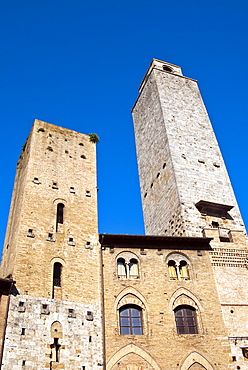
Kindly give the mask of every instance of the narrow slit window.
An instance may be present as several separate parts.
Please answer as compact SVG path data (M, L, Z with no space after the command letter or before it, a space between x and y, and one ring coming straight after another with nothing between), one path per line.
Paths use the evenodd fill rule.
M61 263L57 262L55 264L54 262L53 277L53 284L54 288L55 286L57 287L61 287L61 279L62 267Z
M63 224L64 222L64 204L60 203L58 203L57 207L57 211L56 226L56 231L58 231L58 226L59 224Z

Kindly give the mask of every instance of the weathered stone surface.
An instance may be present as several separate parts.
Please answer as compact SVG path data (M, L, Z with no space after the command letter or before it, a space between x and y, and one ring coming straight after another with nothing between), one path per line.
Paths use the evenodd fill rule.
M16 297L11 297L5 342L5 348L2 369L6 370L21 369L24 360L25 362L25 369L80 369L84 366L89 369L99 369L98 363L102 363L102 347L101 324L99 305L94 305L86 303L78 303L38 297L33 297L25 295L20 295ZM52 351L51 346L54 342L55 335L59 340L59 363L52 362ZM62 329L61 333L52 335L51 328L54 323L59 323ZM87 311L93 311L94 321L86 321ZM42 308L45 303L49 308L49 314L42 314ZM20 312L19 302L24 302L24 311ZM74 317L69 317L69 310L73 309L75 313Z

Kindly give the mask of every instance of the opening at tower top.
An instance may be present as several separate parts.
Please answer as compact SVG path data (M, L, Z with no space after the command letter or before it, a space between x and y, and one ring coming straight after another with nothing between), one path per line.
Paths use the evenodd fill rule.
M163 65L163 70L167 71L168 72L173 72L173 69L170 67L166 65Z

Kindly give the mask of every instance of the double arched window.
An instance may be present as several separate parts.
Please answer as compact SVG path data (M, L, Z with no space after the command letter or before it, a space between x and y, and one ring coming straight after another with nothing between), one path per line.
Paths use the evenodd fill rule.
M190 279L189 274L189 264L186 257L180 254L174 254L170 255L170 256L167 263L168 264L168 268L169 276L170 280L188 280Z
M139 267L137 258L135 258L136 256L132 254L127 252L128 253L123 253L123 256L119 257L117 260L117 274L118 278L123 279L135 279L139 278Z
M142 310L139 306L133 305L126 305L122 307L121 307L119 311L120 333L122 335L142 335L143 333L142 314Z
M198 334L197 321L196 316L196 312L195 308L192 307L187 305L182 305L177 307L174 311L176 324L177 332L179 334Z

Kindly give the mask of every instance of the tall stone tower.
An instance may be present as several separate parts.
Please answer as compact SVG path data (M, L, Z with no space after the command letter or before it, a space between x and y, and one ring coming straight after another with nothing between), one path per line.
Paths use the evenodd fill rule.
M197 85L197 81L183 75L180 67L154 59L151 64L140 86L138 98L133 108L133 114L142 200L145 223L146 233L154 235L183 236L205 236L213 238L211 242L212 251L208 252L210 256L223 316L231 344L233 361L242 363L242 368L247 369L248 347L247 333L248 323L248 296L246 284L248 278L247 267L248 250L245 229L219 147Z
M25 364L29 368L46 368L55 369L96 368L101 361L102 352L100 312L99 271L99 258L97 216L96 171L96 155L95 144L89 140L89 136L40 121L36 120L21 154L18 164L4 248L1 276L5 278L12 277L16 282L16 296L11 296L6 335L8 339L5 343L2 369L16 369Z
M198 88L196 80L183 76L181 68L158 60L153 60L139 88L140 94L133 109L133 113L142 199L146 230L146 234L198 236L202 236L202 229L207 226L212 226L212 222L217 216L219 227L244 231L243 224L228 175L207 113Z

